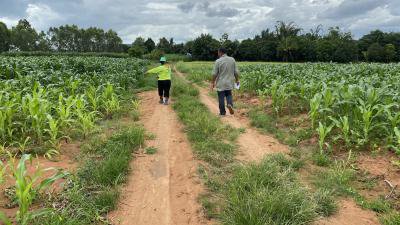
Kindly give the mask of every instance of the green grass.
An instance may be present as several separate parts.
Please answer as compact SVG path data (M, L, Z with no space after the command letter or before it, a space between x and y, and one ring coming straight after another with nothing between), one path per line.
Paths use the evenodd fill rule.
M350 196L354 194L356 190L352 187L352 183L355 179L356 174L354 170L348 167L347 163L343 161L335 161L335 163L328 169L316 174L314 181L315 186L318 188L333 191L331 192L337 196Z
M158 149L155 147L148 147L145 149L145 153L149 155L153 155L157 153Z
M398 212L392 212L392 213L385 215L384 216L380 218L381 223L384 225L399 225L400 223L400 213Z
M78 170L77 175L69 181L66 190L56 197L56 200L50 204L57 205L50 214L46 214L36 219L34 224L46 224L50 225L57 224L74 224L78 225L95 224L101 224L105 222L104 214L116 208L119 196L118 186L124 181L129 170L129 162L132 157L132 152L137 151L144 143L145 132L143 128L138 126L123 130L111 136L108 140L98 143L99 139L96 138L93 145L86 146L84 153L84 162Z
M310 222L320 214L323 215L329 215L336 210L332 200L329 194L322 192L314 195L308 189L301 185L294 170L292 162L283 155L279 154L267 157L259 164L253 164L235 169L233 176L227 184L227 189L224 193L226 202L222 216L223 224L239 224L243 225L270 224L306 224Z

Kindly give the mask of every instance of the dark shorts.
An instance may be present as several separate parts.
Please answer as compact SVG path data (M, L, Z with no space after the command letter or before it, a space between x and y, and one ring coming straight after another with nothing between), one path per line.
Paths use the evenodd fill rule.
M158 89L159 95L160 97L164 97L169 98L169 94L171 86L171 80L159 80L158 83Z

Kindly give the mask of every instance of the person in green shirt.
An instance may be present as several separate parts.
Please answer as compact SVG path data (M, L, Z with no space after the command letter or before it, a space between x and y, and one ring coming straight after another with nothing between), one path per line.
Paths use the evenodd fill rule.
M161 57L160 60L161 65L146 72L148 74L157 74L158 76L158 90L160 99L159 103L161 104L168 105L169 101L169 94L171 86L171 68L167 61L166 57Z

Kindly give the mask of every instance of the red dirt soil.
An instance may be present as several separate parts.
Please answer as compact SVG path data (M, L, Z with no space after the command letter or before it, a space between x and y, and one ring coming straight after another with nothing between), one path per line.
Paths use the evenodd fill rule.
M374 212L360 209L352 200L342 200L339 204L339 211L332 216L328 218L324 218L315 222L314 225L378 225L380 224Z

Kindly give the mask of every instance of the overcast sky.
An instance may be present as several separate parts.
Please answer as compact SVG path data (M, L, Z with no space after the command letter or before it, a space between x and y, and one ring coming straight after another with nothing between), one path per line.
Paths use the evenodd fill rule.
M210 33L217 37L226 32L231 38L240 39L251 37L267 28L273 28L276 21L294 21L306 31L316 27L319 23L323 25L325 30L332 26L339 26L347 31L351 31L356 38L374 29L380 29L386 31L400 31L400 0L229 0L200 0L194 1L180 0L0 0L0 20L6 23L9 27L15 25L20 18L27 18L37 30L46 30L51 26L57 26L65 24L75 24L81 27L87 27L94 26L117 31L125 43L130 43L138 36L158 38L163 36L174 37L176 41L180 42L192 39L202 33Z

